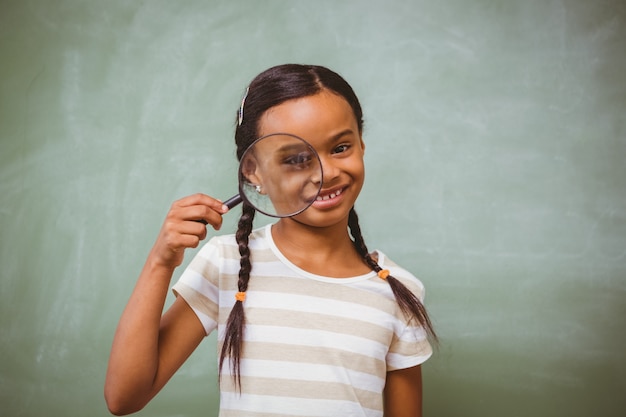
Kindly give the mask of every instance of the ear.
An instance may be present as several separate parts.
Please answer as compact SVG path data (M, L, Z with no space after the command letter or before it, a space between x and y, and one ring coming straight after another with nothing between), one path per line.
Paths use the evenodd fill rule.
M262 178L261 178L256 159L252 156L247 156L241 163L241 174L246 180L246 181L252 185L262 185Z
M257 192L260 194L266 194L263 188L263 178L259 169L259 166L255 157L251 154L246 156L244 160L241 161L241 174L248 184L252 186L257 188Z

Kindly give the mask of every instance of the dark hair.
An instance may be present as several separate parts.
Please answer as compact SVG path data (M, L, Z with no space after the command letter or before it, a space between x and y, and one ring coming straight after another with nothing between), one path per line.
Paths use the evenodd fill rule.
M349 84L338 74L324 67L308 65L286 64L268 69L257 76L250 84L248 88L241 114L241 122L238 126L235 133L235 139L237 147L237 155L239 159L245 151L258 136L258 121L268 109L290 100L314 95L325 90L330 91L343 97L351 107L355 116L360 133L363 127L362 112L358 98Z
M290 100L314 95L323 91L330 91L344 98L352 108L360 133L363 128L362 110L358 99L350 85L338 74L324 67L310 65L287 64L273 67L261 73L251 82L237 117L238 123L235 134L238 160L259 135L259 120L268 109ZM240 364L245 318L242 301L236 301L226 323L226 329L219 362L219 371L220 376L225 357L230 357L232 372L236 383L240 388ZM387 279L402 312L411 320L416 320L436 342L437 338L425 308L416 295L394 277L390 276ZM244 202L236 236L240 254L240 267L237 291L246 292L252 267L248 242L252 227L255 212L254 208ZM368 266L377 272L382 269L370 255L363 239L355 210L352 208L349 219L349 229L356 249Z

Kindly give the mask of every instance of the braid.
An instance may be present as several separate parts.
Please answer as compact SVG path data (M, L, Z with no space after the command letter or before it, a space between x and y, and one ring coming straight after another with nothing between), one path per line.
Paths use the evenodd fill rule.
M352 235L354 245L357 251L363 258L367 265L373 270L378 273L382 268L378 264L371 256L365 243L362 235L356 211L352 208L349 214L349 219L348 223L351 235Z
M385 279L389 284L401 311L411 320L417 320L435 343L438 339L426 310L423 304L418 297L396 278L390 275ZM370 254L363 238L356 211L352 208L349 214L348 224L355 248L362 257L366 264L376 272L380 272L382 269Z
M226 325L225 337L223 343L219 363L219 372L220 378L224 360L229 355L231 362L231 370L237 385L241 388L240 371L240 365L245 318L243 306L243 301L237 299L229 315ZM242 208L242 214L239 221L236 236L240 254L240 265L238 285L238 291L246 293L252 267L250 259L250 251L248 246L249 240L249 236L252 230L253 222L255 211L253 207L244 202Z

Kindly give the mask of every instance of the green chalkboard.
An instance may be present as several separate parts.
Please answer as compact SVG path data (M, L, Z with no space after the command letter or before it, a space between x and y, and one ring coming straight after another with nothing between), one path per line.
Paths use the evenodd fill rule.
M422 279L427 289L427 303L442 341L438 353L424 365L425 415L432 417L623 416L626 409L626 17L626 3L620 0L571 0L201 1L157 1L1 0L0 13L0 416L107 416L102 390L113 330L171 201L198 191L226 199L235 191L234 115L245 86L260 70L286 61L327 65L345 76L358 93L364 106L367 180L357 207L369 247L381 249ZM217 416L215 337L211 335L141 416ZM227 216L222 232L233 232L237 215Z

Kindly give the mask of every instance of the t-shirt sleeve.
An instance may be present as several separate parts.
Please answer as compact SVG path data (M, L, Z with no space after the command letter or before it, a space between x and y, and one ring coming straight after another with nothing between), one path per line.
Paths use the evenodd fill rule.
M402 313L398 311L398 324L394 333L392 342L387 355L387 371L404 369L422 364L432 356L432 348L429 342L425 329L414 320L408 321ZM423 302L425 293L423 284L415 277L404 269L397 267L389 267L391 275L399 279L408 288Z
M217 326L218 318L219 294L219 284L221 249L218 239L214 237L204 245L192 260L172 289L175 295L184 299L193 310L201 322L207 335L211 333Z
M423 327L407 326L402 333L398 335L394 335L394 340L387 355L387 371L390 371L409 368L424 363L432 354L432 349Z

